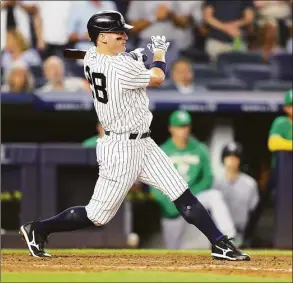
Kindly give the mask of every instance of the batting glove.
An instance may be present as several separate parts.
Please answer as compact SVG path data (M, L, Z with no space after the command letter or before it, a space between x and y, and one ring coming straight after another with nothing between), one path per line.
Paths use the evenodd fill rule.
M166 37L164 36L152 36L151 38L152 42L147 45L147 46L152 53L153 53L157 50L164 50L166 52L170 44L170 42L166 42Z
M129 52L129 54L131 54L133 58L136 58L134 59L140 62L144 62L144 57L143 59L144 54L141 52L145 50L145 48L138 48L134 50Z

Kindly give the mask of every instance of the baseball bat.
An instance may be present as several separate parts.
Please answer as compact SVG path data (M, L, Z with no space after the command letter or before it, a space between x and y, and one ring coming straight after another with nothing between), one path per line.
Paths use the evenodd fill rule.
M83 59L86 53L86 51L84 51L76 49L66 49L63 51L63 55L65 58L72 59Z
M83 59L86 53L86 51L75 49L65 49L63 52L63 56L66 58L71 59L75 59L75 60L79 59ZM138 60L136 53L132 52L126 52L122 53L125 54L127 56L131 56L134 60ZM146 54L143 54L143 62L146 62L148 58Z

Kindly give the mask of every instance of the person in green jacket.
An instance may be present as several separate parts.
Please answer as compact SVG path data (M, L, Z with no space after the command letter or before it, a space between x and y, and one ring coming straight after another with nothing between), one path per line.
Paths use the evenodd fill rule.
M273 168L275 163L275 159L274 152L277 151L292 151L292 95L292 88L284 93L284 105L283 109L287 116L282 116L278 117L274 120L270 129L268 141L268 146L269 150L273 153L272 164Z
M213 182L213 175L211 167L208 149L204 144L191 135L191 125L192 121L191 116L187 111L174 111L169 118L169 131L171 136L166 142L161 145L162 150L169 156L175 167L188 184L191 191L211 214L218 227L226 234L233 238L236 234L235 226L229 211L221 192L212 188ZM153 187L150 187L151 194L158 203L161 209L163 236L165 247L170 249L189 248L196 246L196 227L187 227L189 226L180 215L174 204L160 191Z
M102 126L99 122L99 120L96 125L96 127L97 135L91 137L83 141L82 144L83 147L96 147L97 141L97 139L102 137L104 134L104 130Z

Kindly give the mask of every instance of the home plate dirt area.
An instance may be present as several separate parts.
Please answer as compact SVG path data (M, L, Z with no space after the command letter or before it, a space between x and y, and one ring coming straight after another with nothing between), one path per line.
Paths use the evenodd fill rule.
M50 271L69 271L76 272L80 271L87 272L133 270L156 271L166 271L171 272L175 271L194 272L200 272L227 275L240 275L264 277L292 278L292 260L291 256L284 255L280 256L267 255L263 256L259 255L254 255L251 262L233 262L213 260L209 255L204 255L182 254L169 252L164 254L131 254L127 253L87 254L66 254L61 252L51 258L35 258L26 254L2 254L2 272L7 272Z

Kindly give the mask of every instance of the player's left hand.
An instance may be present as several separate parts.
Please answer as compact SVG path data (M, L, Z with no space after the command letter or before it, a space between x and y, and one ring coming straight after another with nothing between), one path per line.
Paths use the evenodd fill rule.
M129 53L134 55L133 57L137 58L136 60L140 62L144 62L143 57L144 54L142 52L146 49L144 48L138 48L134 50L129 52Z
M166 37L164 36L152 36L151 39L152 42L147 45L147 46L152 53L154 53L157 49L162 50L166 52L167 51L170 44L170 42L166 42Z

